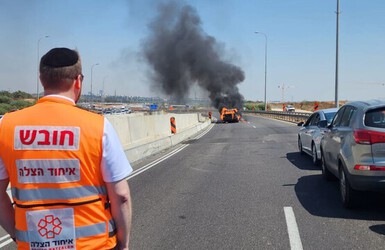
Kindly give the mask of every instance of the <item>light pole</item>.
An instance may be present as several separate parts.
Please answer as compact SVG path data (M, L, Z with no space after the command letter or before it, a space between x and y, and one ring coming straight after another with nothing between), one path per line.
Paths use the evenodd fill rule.
M338 72L339 64L338 66L339 54L339 24L340 6L340 2L341 1L337 0L337 9L336 13L337 17L336 18L336 56L335 75L335 102L336 108L339 108L338 89Z
M265 111L267 111L267 101L266 97L267 89L267 35L265 33L261 32L255 32L255 34L262 34L265 38L265 75L264 92L264 101Z
M96 63L92 65L91 68L91 99L90 101L92 104L93 100L93 88L92 90L93 84L92 86L93 82L93 67L99 65L99 63Z
M37 101L39 98L39 56L40 42L43 38L47 38L50 36L42 36L44 37L40 37L37 42L37 80L36 85Z

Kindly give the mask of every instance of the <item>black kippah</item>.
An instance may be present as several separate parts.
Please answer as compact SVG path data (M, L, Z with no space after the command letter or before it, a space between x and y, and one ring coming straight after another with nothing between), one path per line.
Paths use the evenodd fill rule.
M76 51L66 48L55 48L53 49L52 49L44 55L41 59L41 64L45 66L56 68L71 66L77 63L79 59L79 57Z

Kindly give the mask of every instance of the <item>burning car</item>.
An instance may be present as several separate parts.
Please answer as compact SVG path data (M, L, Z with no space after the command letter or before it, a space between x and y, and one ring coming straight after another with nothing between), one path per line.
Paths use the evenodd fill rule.
M232 109L228 109L224 107L223 107L220 113L220 119L224 122L230 122L228 123L235 122L239 122L240 118L241 120L241 116L238 112L238 109L234 108Z

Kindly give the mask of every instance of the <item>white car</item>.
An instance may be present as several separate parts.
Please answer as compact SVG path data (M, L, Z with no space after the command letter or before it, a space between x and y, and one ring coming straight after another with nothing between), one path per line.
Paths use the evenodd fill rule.
M290 105L286 105L285 107L285 111L288 112L295 112L295 110L294 106Z
M319 110L315 112L309 117L305 123L301 122L297 125L302 127L301 128L298 133L298 147L301 154L306 153L312 156L312 160L314 165L319 165L321 160L321 153L320 146L321 140L324 134L327 129L326 127L330 124L334 116L338 109L336 108L327 109Z

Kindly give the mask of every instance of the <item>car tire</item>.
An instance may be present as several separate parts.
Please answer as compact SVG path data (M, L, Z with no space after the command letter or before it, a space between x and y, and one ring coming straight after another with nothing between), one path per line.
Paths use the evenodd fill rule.
M321 163L322 175L325 180L330 181L334 179L334 176L333 175L329 170L326 165L326 163L323 153L321 153Z
M313 141L312 146L312 161L315 166L320 166L320 162L318 158L317 153L316 147Z
M339 181L340 191L342 203L344 207L349 209L354 207L355 202L354 202L357 195L355 190L353 189L352 188L347 177L345 170L342 165L341 167L340 165L339 172L340 176Z
M301 155L305 154L304 153L301 140L299 136L298 139L298 148Z

